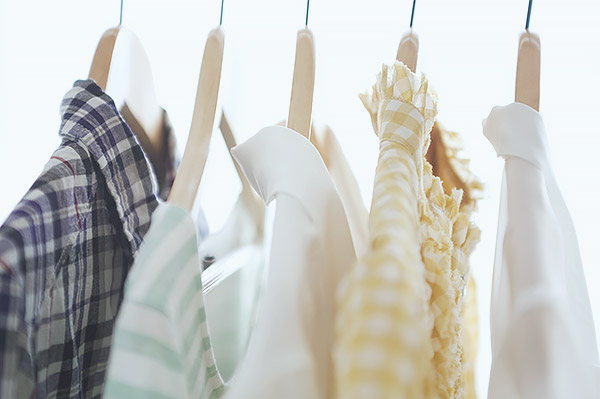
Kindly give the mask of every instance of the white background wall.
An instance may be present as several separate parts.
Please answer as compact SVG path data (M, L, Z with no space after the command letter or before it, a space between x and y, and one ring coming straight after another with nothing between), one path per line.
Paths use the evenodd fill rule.
M481 121L493 106L513 100L518 35L524 28L527 0L421 0L417 2L414 28L420 37L421 46L418 69L426 73L440 97L439 121L463 134L467 156L473 160L472 167L486 184L486 195L476 219L483 231L482 240L472 260L472 269L478 281L481 328L478 386L482 397L486 390L490 359L488 319L491 277L502 163L481 133ZM59 106L62 97L76 79L86 78L95 47L103 31L118 23L119 0L92 0L18 1L0 0L0 219L4 219L32 183L58 142ZM547 127L556 175L576 225L598 331L600 327L600 290L599 232L600 129L597 123L600 86L600 3L596 0L536 0L533 6L531 29L540 34L542 43L542 78L541 109ZM356 94L370 88L382 63L393 62L401 34L408 28L411 0L312 0L309 24L315 35L317 72L314 107L315 122L332 125L360 182L365 202L369 204L378 143ZM287 116L294 58L296 31L304 24L305 6L304 0L226 0L224 13L225 53L220 97L239 142ZM220 5L219 0L125 0L123 24L139 36L149 55L160 102L166 108L175 127L181 151L187 138L203 47L208 31L218 24ZM212 229L218 228L229 212L239 186L220 136L216 132L204 179L201 200Z

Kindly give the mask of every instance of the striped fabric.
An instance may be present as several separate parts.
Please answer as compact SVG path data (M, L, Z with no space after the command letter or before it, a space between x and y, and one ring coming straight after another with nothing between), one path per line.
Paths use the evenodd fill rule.
M137 251L149 227L151 214L158 205L157 188L150 164L138 141L117 110L113 101L91 80L77 81L64 98L61 107L62 120L59 132L62 142L31 187L0 228L0 398L99 398L102 394L114 323L122 299L123 285ZM160 191L168 192L171 180L166 177ZM175 166L172 162L165 173L170 177ZM172 137L171 130L165 126L165 134ZM24 135L28 121L23 121Z
M342 398L406 398L417 399L425 397L424 390L434 349L430 339L433 320L429 311L429 299L431 290L426 281L426 270L421 255L421 234L419 204L423 196L421 182L425 145L436 114L436 99L429 90L427 80L421 81L402 64L398 63L391 67L384 66L374 89L373 98L363 98L365 104L376 108L373 124L380 138L380 153L376 172L370 216L370 250L359 262L340 291L338 303L336 362L337 397Z
M206 320L201 278L202 267L198 255L196 230L193 220L186 210L171 204L162 204L152 216L152 224L126 283L125 297L116 325L104 398L220 398L226 387L216 367Z

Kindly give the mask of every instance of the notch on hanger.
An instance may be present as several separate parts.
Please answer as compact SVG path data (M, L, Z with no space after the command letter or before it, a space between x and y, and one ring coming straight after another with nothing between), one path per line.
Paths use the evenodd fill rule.
M315 57L314 40L313 35L307 25L309 12L309 0L307 0L307 5L305 27L298 31L296 49L293 79L289 112L287 123L287 127L296 131L309 139L310 131L315 75Z
M169 195L168 201L191 211L197 194L208 155L214 122L221 75L224 46L224 36L222 28L223 0L221 0L221 13L219 26L210 32L207 39L203 55L190 131L180 166Z
M538 35L529 31L529 26L532 4L532 0L529 0L528 10L525 31L521 35L519 40L517 66L515 89L515 102L524 103L539 112L540 92L540 70L541 46L540 39Z
M411 29L403 35L398 48L396 60L403 62L414 74L416 70L418 56L419 44L418 34L414 33L412 28L414 19L416 0L413 1L411 16L409 28Z

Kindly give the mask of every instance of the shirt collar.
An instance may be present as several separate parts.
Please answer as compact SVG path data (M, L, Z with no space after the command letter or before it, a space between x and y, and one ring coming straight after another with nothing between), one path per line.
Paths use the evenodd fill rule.
M108 191L113 198L126 236L131 245L133 253L136 253L148 228L151 214L158 204L156 192L158 188L146 156L134 135L117 110L112 99L91 80L76 81L74 86L64 97L61 106L62 121L60 131L64 143L71 141L77 143L86 149L104 177Z
M325 220L327 215L314 214L320 210L326 210L322 203L328 203L335 198L339 199L332 180L319 153L309 140L298 133L286 127L278 126L272 126L263 129L247 141L235 147L231 151L234 157L241 167L249 182L265 202L269 203L279 194L283 193L295 197L315 220Z
M548 157L548 145L542 117L538 111L523 103L514 102L505 106L495 106L488 117L483 121L483 133L493 145L498 155L505 158L511 156L519 157L539 167L543 168L550 163Z

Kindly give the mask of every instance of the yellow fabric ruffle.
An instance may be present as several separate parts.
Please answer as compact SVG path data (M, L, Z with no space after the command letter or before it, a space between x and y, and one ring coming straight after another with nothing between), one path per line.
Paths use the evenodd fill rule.
M426 157L433 167L434 175L440 177L445 193L450 194L455 188L461 188L464 192L460 207L460 213L453 227L453 240L455 247L452 261L454 270L458 270L463 276L463 280L467 282L461 309L462 329L460 340L463 350L462 362L461 366L463 391L461 397L465 399L476 399L475 378L475 370L478 351L478 324L476 283L470 273L469 258L480 238L480 230L470 220L472 214L477 208L477 201L481 196L483 185L469 167L469 160L460 157L460 153L463 149L461 137L458 133L447 130L437 121L432 129L431 136L431 144Z

